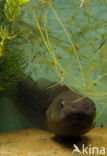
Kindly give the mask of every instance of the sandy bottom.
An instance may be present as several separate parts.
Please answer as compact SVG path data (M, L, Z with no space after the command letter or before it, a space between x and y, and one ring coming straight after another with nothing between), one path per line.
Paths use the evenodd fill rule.
M94 151L94 154L92 152L92 148L94 147L98 147L98 155L104 155L101 153L104 153L104 148L105 150L105 155L107 155L107 128L95 128L91 131L90 131L87 135L80 138L72 138L64 139L56 137L54 134L44 131L36 129L29 129L17 131L0 133L0 156L70 156L74 155L77 156L82 154L74 153L73 155L72 151L74 150L74 144L79 147L79 149L83 152L81 147L82 147L84 143L84 147L88 147L86 152L84 154L85 156L87 151L89 156L90 155L97 155L97 151Z

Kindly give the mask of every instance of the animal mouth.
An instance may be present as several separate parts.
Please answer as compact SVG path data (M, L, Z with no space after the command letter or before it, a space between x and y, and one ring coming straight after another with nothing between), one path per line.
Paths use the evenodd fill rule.
M74 114L70 116L72 117L69 116L69 118L68 116L69 120L74 121L87 121L85 122L90 121L92 120L90 116L89 115L77 113L78 114Z
M89 119L89 116L84 114L75 114L74 117L75 119L80 120L85 120Z

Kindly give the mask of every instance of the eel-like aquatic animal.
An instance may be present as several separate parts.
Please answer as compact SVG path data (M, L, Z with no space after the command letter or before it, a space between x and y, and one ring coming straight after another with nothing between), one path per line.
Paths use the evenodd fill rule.
M34 81L30 78L28 77L20 82L18 86L17 93L17 98L19 102L20 100L23 106L23 103L28 110L29 111L31 107L34 113L33 120L34 120L39 123L39 128L52 131L54 133L59 136L66 137L72 137L79 136L83 135L89 131L94 127L94 120L96 116L96 109L95 105L93 101L87 97L82 96L79 92L70 90L68 87L59 85L60 86L49 89L44 88L41 89L36 81Z

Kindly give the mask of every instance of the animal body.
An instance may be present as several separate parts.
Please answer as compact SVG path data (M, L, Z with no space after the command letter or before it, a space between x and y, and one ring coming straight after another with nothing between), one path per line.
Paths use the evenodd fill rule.
M95 105L93 101L87 97L83 97L81 94L74 90L74 91L70 90L68 87L59 85L58 87L53 88L49 90L46 89L46 87L42 88L39 87L38 83L34 81L30 78L28 77L20 82L17 89L17 98L20 104L20 102L25 105L25 108L28 112L31 108L34 113L33 118L34 122L35 121L39 128L52 131L54 133L59 136L66 137L72 137L79 136L83 135L93 128L93 122L95 118L96 114L96 110ZM45 79L44 84L47 83Z

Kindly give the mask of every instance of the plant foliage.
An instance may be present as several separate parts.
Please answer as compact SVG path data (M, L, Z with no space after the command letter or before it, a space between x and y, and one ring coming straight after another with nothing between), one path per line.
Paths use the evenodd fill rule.
M25 75L26 58L24 56L24 50L19 48L16 43L19 39L18 33L17 34L16 30L18 31L18 28L16 23L15 22L18 16L21 12L22 11L18 12L17 8L15 5L17 2L18 8L23 5L27 3L29 1L16 1L8 0L5 2L6 1L1 1L0 4L0 15L1 13L0 21L0 94L8 94L14 91L15 88L20 79L22 79Z

